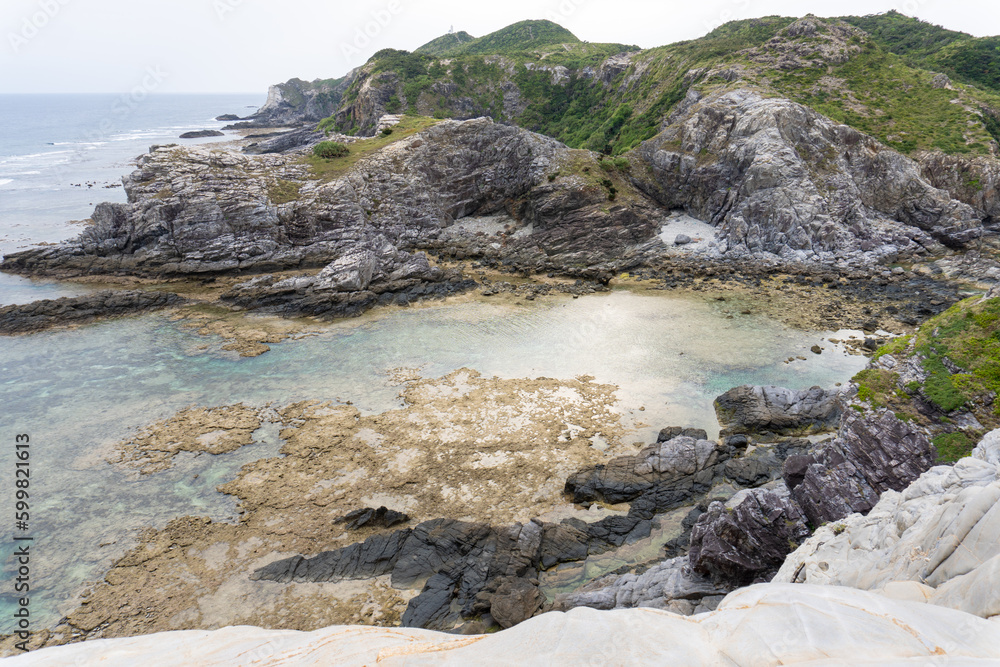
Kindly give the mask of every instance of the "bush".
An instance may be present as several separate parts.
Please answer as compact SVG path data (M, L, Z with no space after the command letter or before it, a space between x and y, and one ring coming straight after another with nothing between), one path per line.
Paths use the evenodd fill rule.
M317 144L313 147L313 151L316 156L326 159L330 159L343 157L349 154L349 148L342 143L330 141L324 141Z
M393 129L391 127L387 127L382 130L381 133L384 136L388 136L392 134L393 133Z

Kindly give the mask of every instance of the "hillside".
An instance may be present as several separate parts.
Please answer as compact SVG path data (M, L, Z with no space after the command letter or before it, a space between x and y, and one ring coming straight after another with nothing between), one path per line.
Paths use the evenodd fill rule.
M459 31L446 34L434 39L418 48L414 50L414 53L441 56L472 41L476 38L464 31Z
M894 11L883 14L860 17L843 17L843 20L866 31L883 49L900 56L911 66L938 71L962 82L987 88L1000 93L1000 38L992 37L976 38L969 34L950 30L909 17Z

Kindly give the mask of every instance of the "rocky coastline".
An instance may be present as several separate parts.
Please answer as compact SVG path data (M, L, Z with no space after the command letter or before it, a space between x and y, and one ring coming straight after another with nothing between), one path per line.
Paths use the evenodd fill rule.
M0 308L0 334L25 334L163 308L250 357L283 338L294 326L251 328L244 315L322 322L431 299L531 300L620 288L691 293L726 303L728 318L762 311L795 326L865 331L866 370L840 388L733 387L715 400L720 437L682 425L665 426L654 442L626 442L614 386L576 380L486 378L464 368L440 379L411 378L401 392L403 407L369 416L347 403L192 407L118 444L111 462L128 473L153 475L183 452L211 455L235 450L264 422L281 427L283 456L246 465L219 489L237 499L243 514L237 524L185 516L145 535L57 626L33 638L32 649L82 641L244 624L308 631L339 624L394 625L472 635L639 606L690 617L690 624L740 617L740 601L802 596L804 605L919 597L982 618L998 614L975 590L994 579L995 381L963 339L948 353L940 330L990 332L999 295L972 302L1000 276L994 223L997 160L928 154L914 160L791 99L765 96L750 87L689 90L657 134L616 160L490 119L395 118L373 137L344 137L349 155L330 161L312 153L324 136L311 124L330 114L356 73L342 80L272 89L267 106L243 126L307 125L274 137L223 146L153 146L123 181L128 202L98 205L77 239L5 255L0 270L30 277L117 282L126 289ZM973 562L941 546L951 515L939 511L932 522L914 518L933 503L964 503ZM904 560L897 549L925 549L934 567L869 577L844 553L862 542L867 563ZM891 607L895 617L927 623L945 612ZM868 592L817 593L808 584L845 583ZM937 466L960 438L978 448ZM971 171L983 187L970 189L952 175Z

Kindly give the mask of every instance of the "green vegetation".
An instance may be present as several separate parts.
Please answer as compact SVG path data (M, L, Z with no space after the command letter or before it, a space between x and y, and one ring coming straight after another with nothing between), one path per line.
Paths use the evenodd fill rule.
M901 401L908 401L909 396L898 388L899 374L882 369L872 368L861 371L852 378L852 382L858 384L858 399L869 403L875 408L880 408L888 405L897 404Z
M452 51L462 47L475 39L472 35L464 31L458 31L460 32L447 34L430 41L415 50L414 53L424 54L438 56L443 56Z
M820 25L819 34L791 37L782 32L795 18L775 16L726 23L700 38L639 52L635 46L585 43L551 21L523 21L476 39L466 33L445 34L412 52L383 48L368 61L361 76L344 92L339 114L321 121L320 129L355 134L358 115L349 109L367 84L385 87L387 112L441 118L485 115L551 136L574 148L584 148L617 157L658 133L664 120L692 88L705 93L731 85L756 88L764 94L785 96L868 134L903 152L938 149L948 153L988 154L991 140L1000 140L1000 89L989 88L995 78L1000 86L1000 59L994 38L976 39L891 12L880 15L844 19L872 34L850 37L847 61L814 56L795 69L773 69L767 63L767 54L776 50L764 44L777 37L805 48L828 38L831 30ZM975 82L979 89L955 83L952 90L934 83L936 71L955 72L953 80ZM608 57L633 51L628 59L606 67ZM705 78L712 71L724 74Z
M407 138L416 133L435 125L439 120L431 118L406 115L394 128L394 132L390 135L381 134L375 137L367 139L361 139L351 144L349 153L340 157L329 159L314 155L303 159L309 166L312 177L326 182L337 178L348 172L358 161L367 156L390 144Z
M577 43L581 41L568 30L548 20L528 20L516 23L482 37L474 39L467 33L457 33L470 39L455 40L455 35L447 35L440 37L417 49L419 53L443 56L501 54L523 51L535 48L564 43ZM449 42L458 42L448 47Z
M868 32L882 48L900 56L911 66L944 73L959 81L987 88L1000 93L1000 37L976 38L966 33L953 31L912 18L895 11L890 11L883 14L860 17L844 17L844 20Z
M342 143L330 141L324 141L317 144L313 147L313 154L321 158L328 159L332 159L346 156L350 153L350 149Z
M298 198L301 186L301 184L296 182L282 179L276 179L268 188L268 194L269 198L273 203L278 205L292 202Z
M976 444L976 442L963 432L953 432L936 435L932 439L932 443L937 451L937 461L940 463L954 463L960 459L970 455Z
M908 346L912 336L908 335L904 335L893 339L878 349L871 359L876 360L887 354L892 355L896 355L902 353Z
M916 336L915 351L923 357L922 363L929 376L922 386L922 393L942 410L947 412L963 406L970 402L983 403L993 402L993 417L1000 415L1000 402L993 401L1000 389L1000 299L992 299L979 304L976 298L962 301L924 324Z

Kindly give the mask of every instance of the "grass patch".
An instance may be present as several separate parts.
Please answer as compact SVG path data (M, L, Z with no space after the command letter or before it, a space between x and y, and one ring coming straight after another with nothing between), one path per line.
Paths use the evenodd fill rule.
M278 179L268 186L268 195L270 200L276 204L285 204L297 200L301 187L301 183L296 182L283 179Z
M393 143L407 138L438 123L439 120L427 117L406 115L394 128L391 134L381 134L375 137L358 140L350 145L349 154L331 159L325 159L316 155L307 156L303 159L309 167L313 178L326 182L337 178L348 172L360 160Z
M925 395L942 410L951 411L969 403L994 403L993 416L1000 415L995 398L1000 389L1000 299L993 299L980 303L976 297L960 302L926 323L917 334L915 349L923 358L923 367L930 374L922 388Z
M909 396L899 389L898 384L899 377L898 373L876 368L870 368L860 372L852 378L852 382L858 385L858 398L869 403L876 408L882 408L889 404L902 400L908 400Z
M904 352L912 339L911 335L905 335L893 339L876 350L872 358L876 360L885 355L896 355Z
M936 435L932 438L932 442L937 452L937 463L954 463L960 459L970 455L976 443L963 432L954 432Z
M318 157L326 159L333 159L347 156L351 150L345 145L341 143L332 141L324 141L317 144L313 147L313 154Z

